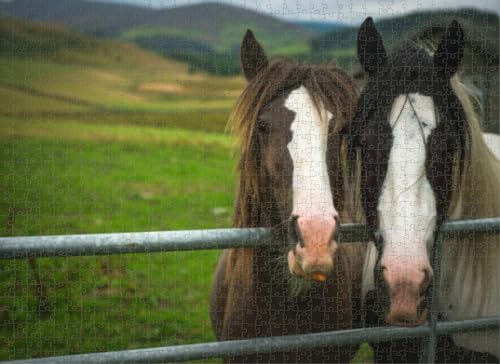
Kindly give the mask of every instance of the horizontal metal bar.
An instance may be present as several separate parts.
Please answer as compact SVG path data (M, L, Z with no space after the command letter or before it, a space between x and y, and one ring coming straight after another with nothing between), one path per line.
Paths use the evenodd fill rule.
M442 226L441 230L445 237L482 233L500 233L500 217L495 218L486 218L478 219L462 220L450 221L446 223Z
M32 257L76 256L154 252L161 252L187 250L222 249L229 248L267 246L271 244L272 230L264 228L244 228L240 229L222 229L148 232L97 234L67 235L12 237L0 238L0 259L7 259ZM489 232L500 232L500 218L483 219L458 221L446 223L443 227L443 231L446 235L450 235ZM343 242L356 241L370 241L370 236L365 225L357 224L343 224L340 229L340 237Z
M271 234L270 229L260 228L247 228L243 229L223 229L150 232L95 234L70 235L36 236L0 238L0 258L6 259L29 257L75 256L155 252L213 249L223 249L233 247L253 247L269 245Z
M11 363L28 363L32 364L53 363L124 363L131 362L135 363L146 362L151 363L183 361L221 357L231 355L240 355L293 350L304 348L316 348L328 346L338 346L359 344L366 341L375 342L411 337L423 337L429 335L430 328L426 325L413 328L391 327L380 327L364 329L357 329L297 335L250 339L175 346L121 351L85 354L74 355L15 361ZM436 325L438 334L494 329L498 329L500 324L500 316L472 320L449 322L441 322Z

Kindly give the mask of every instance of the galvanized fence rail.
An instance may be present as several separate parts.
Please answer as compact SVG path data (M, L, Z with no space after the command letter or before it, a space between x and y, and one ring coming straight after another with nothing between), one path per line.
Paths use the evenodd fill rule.
M37 236L8 237L0 238L0 259L9 259L30 257L79 256L105 255L131 253L143 253L194 250L199 250L269 246L272 242L272 230L264 228L242 228L238 229L219 229L149 232L96 234ZM441 230L444 235L459 235L486 232L499 232L500 218L455 221L444 224ZM364 224L343 224L340 229L340 242L366 242L370 240L370 236Z
M104 363L127 362L170 362L212 358L228 355L247 354L334 345L356 344L365 341L374 342L407 337L425 337L428 341L428 347L424 355L424 361L433 362L436 346L436 337L440 334L493 329L498 329L500 324L500 316L470 320L449 322L437 322L436 290L433 290L430 323L414 328L387 327L347 330L298 335L240 340L121 351L74 355L15 361L27 363ZM222 249L226 248L268 246L272 246L272 230L263 228L251 228L247 229L225 229L130 233L44 236L16 237L0 238L0 259L11 259L33 257L45 257L90 256L108 254L143 253L189 250ZM487 219L469 220L448 222L442 226L436 240L437 247L434 262L436 271L434 277L438 277L442 241L445 237L471 234L500 232L500 217ZM366 242L371 239L364 225L351 224L342 226L340 230L341 242L359 241Z
M155 363L185 361L214 358L230 355L265 353L278 351L293 350L300 348L318 348L333 345L345 345L361 343L365 341L376 342L397 338L416 337L424 337L429 335L430 329L427 325L414 328L390 327L382 327L363 329L356 329L298 335L282 336L185 345L120 351L73 355L16 361L11 363L43 364L56 363ZM439 334L491 329L498 327L498 317L456 322L440 322L437 326L437 333Z

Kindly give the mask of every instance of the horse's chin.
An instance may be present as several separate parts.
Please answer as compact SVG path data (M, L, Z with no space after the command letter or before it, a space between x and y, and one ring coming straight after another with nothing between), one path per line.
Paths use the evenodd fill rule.
M326 281L326 275L325 278L308 275L303 271L300 265L292 251L288 252L288 258L289 278L288 283L289 293L291 297L297 297L305 295L309 293L314 282L322 282Z
M307 281L311 281L311 280L322 283L326 281L328 277L325 273L320 272L316 272L312 274L307 274L303 269L293 251L289 251L287 257L288 267L291 274L296 277Z
M388 312L386 313L385 318L385 322L390 325L400 326L405 327L414 327L419 326L423 324L427 321L429 310L425 309L424 311L410 318L408 317L399 317L392 315Z

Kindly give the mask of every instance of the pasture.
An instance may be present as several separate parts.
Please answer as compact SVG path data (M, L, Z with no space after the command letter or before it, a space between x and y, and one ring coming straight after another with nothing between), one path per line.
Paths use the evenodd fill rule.
M210 135L174 129L126 126L106 126L70 121L25 121L1 118L1 143L2 235L22 235L161 230L225 227L230 225L234 184L229 138L221 135ZM1 262L1 294L0 359L18 358L208 341L213 339L208 317L208 301L211 279L218 253L210 251L155 254L139 254L109 257L54 259L37 259L37 270L31 269L27 260ZM40 293L37 274L43 287Z

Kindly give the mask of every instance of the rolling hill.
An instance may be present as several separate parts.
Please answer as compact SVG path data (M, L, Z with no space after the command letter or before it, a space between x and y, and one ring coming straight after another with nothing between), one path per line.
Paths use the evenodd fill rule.
M201 72L193 73L186 64L166 59L133 44L121 41L97 40L55 25L42 24L0 17L0 114L14 116L44 116L52 119L78 113L83 118L92 118L97 114L106 114L104 119L110 122L123 122L154 125L173 125L200 130L223 130L228 111L245 83L241 77L219 78ZM201 112L205 122L199 121Z
M16 0L6 3L0 3L0 14L24 19L58 24L76 31L99 37L115 38L134 42L142 47L181 61L187 61L194 67L220 74L234 74L239 72L239 64L237 55L242 37L247 28L251 28L262 41L263 45L273 54L287 54L307 51L307 42L316 32L299 24L290 23L258 12L225 4L211 3L203 3L164 9L154 9L123 4L92 2L81 0L39 0L35 2L28 0Z
M486 47L490 49L494 52L498 53L498 39L499 19L497 14L475 9L461 9L457 10L421 11L400 16L383 19L375 19L376 25L384 40L384 44L389 48L396 46L399 42L410 37L415 36L424 30L432 26L438 26L442 27L448 24L454 19L458 20L465 28L471 39L482 39ZM315 51L319 51L349 48L356 48L356 39L359 26L346 27L321 34L311 39L311 48Z
M346 23L338 22L318 21L314 21L296 20L298 21L293 21L294 24L297 24L302 26L315 32L323 33L344 28L349 27Z

